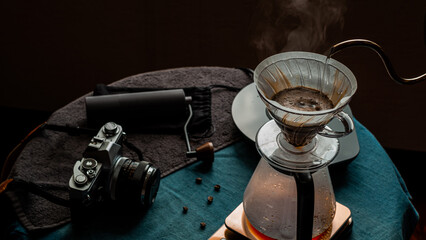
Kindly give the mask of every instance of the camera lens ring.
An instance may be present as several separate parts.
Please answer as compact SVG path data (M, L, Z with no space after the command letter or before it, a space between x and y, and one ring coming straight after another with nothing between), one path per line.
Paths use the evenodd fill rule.
M144 206L149 207L153 204L156 198L160 183L160 177L161 173L159 169L157 169L150 164L148 163L147 169L144 181L144 186L141 193L141 196L143 196L143 200Z
M160 171L151 165L151 163L144 161L135 161L124 157L120 157L114 166L110 182L110 193L111 199L121 201L132 204L141 204L145 207L150 207L155 200L159 186L160 178Z

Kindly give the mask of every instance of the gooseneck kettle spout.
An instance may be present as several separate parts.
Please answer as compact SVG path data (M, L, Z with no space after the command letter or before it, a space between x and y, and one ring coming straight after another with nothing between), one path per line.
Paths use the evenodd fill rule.
M389 75L392 79L398 83L403 84L413 84L422 81L426 79L426 73L414 78L403 78L398 75L395 71L392 65L390 60L381 47L376 43L369 40L361 39L353 39L338 43L331 47L329 57L346 48L353 47L357 47L357 46L370 48L376 52L381 58L384 64Z

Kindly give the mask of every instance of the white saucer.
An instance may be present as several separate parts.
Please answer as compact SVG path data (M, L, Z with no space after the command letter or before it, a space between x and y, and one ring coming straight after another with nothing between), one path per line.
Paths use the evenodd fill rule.
M232 106L232 115L234 122L240 131L246 136L253 141L255 141L255 137L257 132L264 124L270 120L266 114L265 106L260 98L258 94L254 83L251 83L240 91L234 99Z

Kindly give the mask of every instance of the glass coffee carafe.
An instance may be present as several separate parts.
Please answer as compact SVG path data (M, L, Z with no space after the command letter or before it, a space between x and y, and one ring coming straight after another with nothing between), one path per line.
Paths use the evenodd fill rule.
M356 80L352 72L342 64L325 56L313 53L303 52L285 52L267 58L258 65L254 73L254 80L259 95L272 119L260 128L256 137L256 147L262 157L252 177L245 190L243 204L249 224L262 234L275 239L311 239L327 232L330 228L335 215L336 205L333 189L327 167L335 157L339 149L339 143L337 138L348 134L354 129L353 120L341 110L347 105L357 88ZM344 127L344 131L336 132L326 126L333 118L337 118ZM282 102L278 97L283 93L294 91L294 95ZM328 106L322 105L320 99L325 97L329 104Z

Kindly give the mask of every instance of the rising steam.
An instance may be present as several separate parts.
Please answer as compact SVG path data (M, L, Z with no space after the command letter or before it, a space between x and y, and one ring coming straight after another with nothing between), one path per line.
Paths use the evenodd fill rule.
M274 54L281 52L298 50L303 51L318 52L325 47L323 46L326 40L326 35L328 27L343 27L343 16L346 11L346 4L344 0L267 0L263 1L261 0L254 13L252 25L252 42L258 51L258 55L262 59Z

